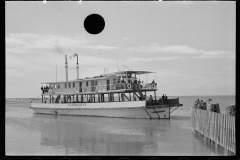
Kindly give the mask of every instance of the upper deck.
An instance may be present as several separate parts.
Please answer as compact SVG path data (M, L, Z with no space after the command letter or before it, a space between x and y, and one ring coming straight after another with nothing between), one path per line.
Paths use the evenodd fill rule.
M47 84L50 89L49 90L48 94L56 94L54 95L63 94L81 94L102 93L122 93L120 92L130 93L139 88L142 92L155 91L157 90L157 84L155 83L142 83L142 79L140 85L134 84L134 80L140 81L137 77L137 75L153 73L155 72L143 71L118 71L120 72L116 72L105 74L101 74L100 76L90 77L83 78L69 81L51 82L44 82L41 84Z

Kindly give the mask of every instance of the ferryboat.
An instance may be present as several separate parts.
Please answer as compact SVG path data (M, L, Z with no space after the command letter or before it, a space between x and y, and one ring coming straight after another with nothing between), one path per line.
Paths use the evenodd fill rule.
M153 82L139 85L140 84L134 83L139 80L137 77L144 74L152 74L156 72L145 71L126 70L109 73L105 73L98 76L82 78L79 78L79 72L78 56L76 53L77 60L76 67L77 75L77 79L68 81L68 70L67 55L65 55L65 63L66 79L65 81L51 82L43 82L42 85L47 85L49 88L48 92L42 92L42 103L31 103L30 108L34 110L34 113L43 114L61 115L82 116L114 117L119 118L132 118L155 119L170 119L170 115L174 110L183 105L179 103L179 98L169 99L165 102L161 99L156 99L157 83ZM148 99L146 94L151 92L154 93L152 98Z

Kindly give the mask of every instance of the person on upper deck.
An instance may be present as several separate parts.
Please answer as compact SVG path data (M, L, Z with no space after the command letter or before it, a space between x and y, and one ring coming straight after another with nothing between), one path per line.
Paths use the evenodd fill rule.
M114 85L112 87L114 91L115 89L115 80L114 78L112 84Z
M43 95L46 91L46 89L44 85L43 90Z
M42 95L43 93L43 87L41 85Z
M47 94L49 89L47 85L46 84L46 92Z
M141 88L145 87L144 81L142 81L141 86Z
M141 82L139 78L138 83L138 88L141 89Z
M133 82L133 89L137 89L137 81L135 77L135 80Z
M128 79L128 83L132 84L132 82L130 78Z
M153 78L152 84L155 84L155 82Z

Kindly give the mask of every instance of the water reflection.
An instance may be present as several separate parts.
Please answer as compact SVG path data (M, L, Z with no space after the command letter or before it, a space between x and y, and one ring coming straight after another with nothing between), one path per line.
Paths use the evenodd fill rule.
M210 140L198 132L196 131L194 131L192 132L194 137L201 143L203 144L203 147L206 147L209 153L209 155L211 155L216 156L220 154L221 155L229 155L229 154L231 155L225 148L215 143L211 142L210 141Z
M111 118L82 117L60 116L54 116L35 114L34 117L35 119L39 119L41 127L41 145L46 146L63 146L65 149L65 154L70 154L69 150L73 150L73 153L78 154L95 154L118 155L124 154L131 155L138 155L143 153L144 146L151 146L156 152L158 149L158 142L153 140L156 138L160 138L160 132L166 132L170 126L169 120L164 121L154 120L143 120Z

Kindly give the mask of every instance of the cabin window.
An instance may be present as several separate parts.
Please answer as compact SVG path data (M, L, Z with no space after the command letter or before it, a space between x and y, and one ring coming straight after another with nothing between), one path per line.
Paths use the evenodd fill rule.
M79 86L82 87L82 82L79 82Z
M54 88L56 89L57 88L57 84L54 84Z
M60 87L60 85L58 85L58 90Z
M95 81L95 86L97 86L97 81Z
M67 88L67 83L65 83L65 88Z
M71 88L71 83L67 83L69 84L69 88Z
M88 81L86 81L86 86L88 86Z
M94 86L94 81L91 81L91 86Z
M75 83L73 83L73 89L75 87Z

